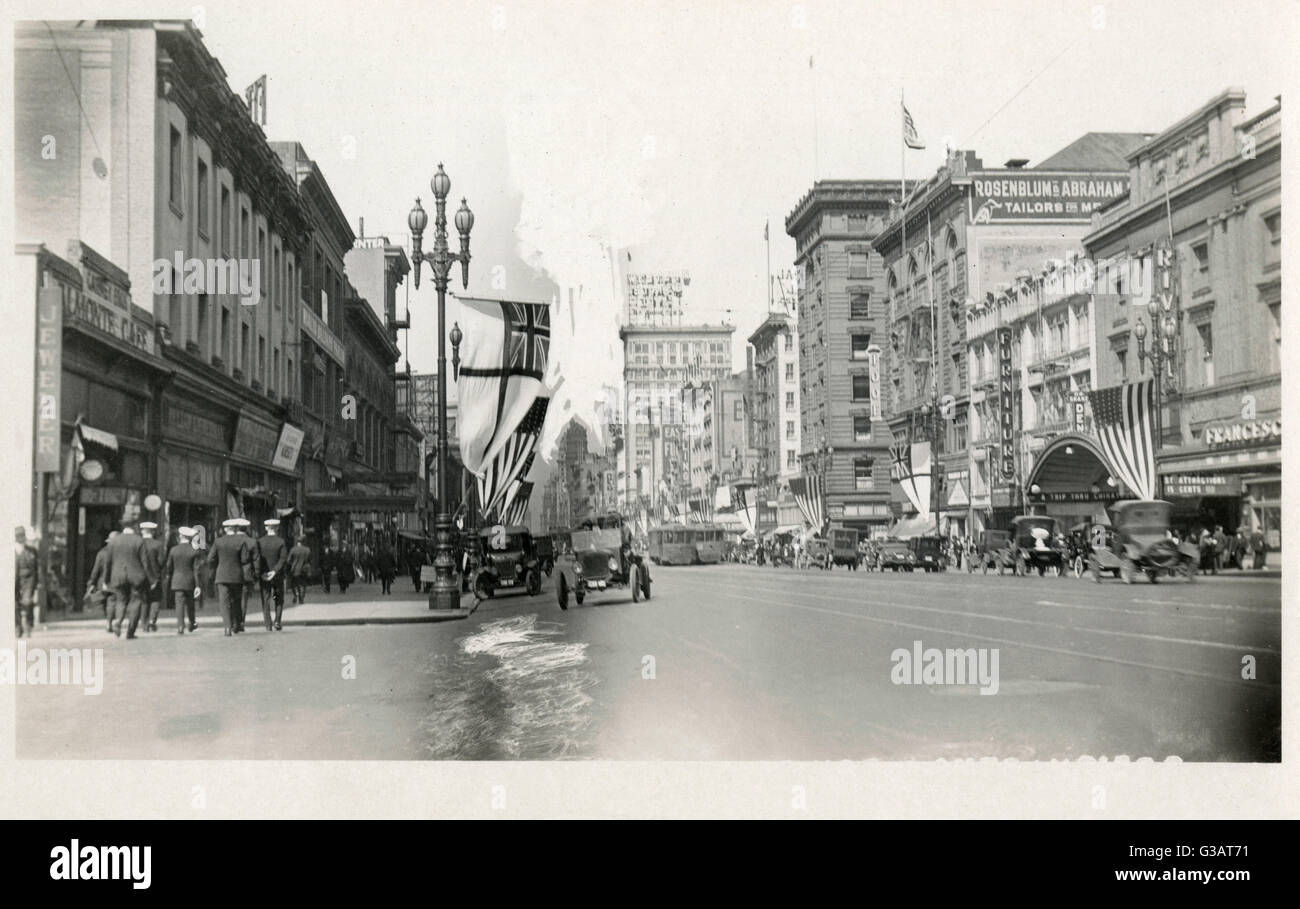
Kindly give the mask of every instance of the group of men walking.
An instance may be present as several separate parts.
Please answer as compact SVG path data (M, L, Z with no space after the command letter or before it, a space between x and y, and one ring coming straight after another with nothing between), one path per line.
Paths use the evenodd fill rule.
M150 522L124 525L120 532L114 532L97 555L88 584L88 593L104 597L109 632L121 637L124 623L127 639L134 639L138 628L155 632L164 594L168 590L177 613L177 634L197 631L195 611L202 598L205 579L210 576L216 587L225 636L244 632L246 611L255 585L260 589L264 625L268 631L282 629L285 582L288 578L295 603L304 603L305 587L310 570L311 551L300 541L291 548L279 534L279 520L264 521L265 535L255 540L247 532L251 522L243 518L231 518L223 523L224 535L214 542L210 551L204 548L197 528L181 527L178 532L179 541L169 549L157 535L157 524Z

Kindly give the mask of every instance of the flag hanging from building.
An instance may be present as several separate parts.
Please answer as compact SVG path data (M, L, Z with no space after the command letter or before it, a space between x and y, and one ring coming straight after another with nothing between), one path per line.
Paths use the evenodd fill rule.
M924 467L925 495L920 488L920 465L915 462L918 446L909 444L905 441L896 441L891 447L892 472L894 479L898 481L906 496L918 513L928 515L929 511L928 443L925 443L925 462Z
M748 533L755 534L756 522L756 504L752 495L753 486L735 485L731 487L731 496L732 506L735 512L741 519Z
M508 443L543 389L550 344L550 313L547 304L460 298L460 318L464 339L460 347L461 364L457 381L458 425L462 461L467 470L481 478L490 463Z
M924 142L919 135L912 118L905 105L900 105L902 110L903 138L905 145L909 148L920 150L925 148Z
M529 459L543 430L550 397L536 397L525 416L514 432L510 434L502 448L488 463L478 480L479 499L485 516L500 504L506 492L530 464Z
M819 533L823 531L826 523L826 512L823 491L823 483L820 475L814 474L791 478L789 486L802 515L813 531Z
M537 452L535 451L529 453L517 477L510 485L502 496L500 502L500 510L503 515L509 512L513 505L515 499L521 492L526 483L531 490L532 484L527 479L535 462Z
M530 497L535 484L528 481L522 481L509 504L504 506L502 512L502 523L508 525L522 525L526 516Z
M1096 432L1113 475L1120 479L1139 499L1156 499L1156 484L1154 422L1154 380L1149 379L1134 383L1129 383L1089 392Z

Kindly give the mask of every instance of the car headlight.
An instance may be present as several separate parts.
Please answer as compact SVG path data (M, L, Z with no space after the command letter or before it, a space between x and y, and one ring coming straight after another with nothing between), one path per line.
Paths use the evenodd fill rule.
M576 576L581 576L583 573L583 569L581 563L575 562L574 567L574 572Z
M617 558L611 556L608 561L608 566L611 571L617 571L619 567L619 563Z

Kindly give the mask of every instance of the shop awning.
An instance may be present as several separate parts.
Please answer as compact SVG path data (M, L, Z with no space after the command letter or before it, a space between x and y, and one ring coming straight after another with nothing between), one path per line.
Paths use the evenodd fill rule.
M114 452L118 451L118 442L115 434L95 428L80 422L76 427L83 441L95 444Z
M918 515L908 518L902 519L889 530L889 536L902 540L928 535L932 536L937 534L934 515L923 517Z

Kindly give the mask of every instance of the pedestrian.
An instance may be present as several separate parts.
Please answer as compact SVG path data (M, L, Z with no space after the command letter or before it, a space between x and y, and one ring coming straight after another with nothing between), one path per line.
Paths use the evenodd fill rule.
M331 576L335 569L337 564L337 554L332 545L327 543L320 560L320 565L322 576L323 592L327 594L331 592Z
M392 552L385 543L381 545L373 557L374 563L374 570L381 583L381 594L386 595L391 595L392 584L396 574L396 560Z
M1248 543L1243 529L1239 527L1236 532L1230 543L1231 551L1231 564L1239 570L1243 570Z
M1266 566L1267 545L1265 537L1261 530L1255 529L1250 536L1250 544L1253 555L1253 564L1252 566L1254 570L1263 570Z
M108 583L107 562L108 545L120 534L116 530L110 532L105 542L96 555L87 585L87 595L91 597L92 603L100 605L104 612L109 633L113 633L114 594Z
M236 518L236 534L244 550L243 562L244 590L239 602L234 630L236 634L244 632L247 612L257 585L258 552L256 542L249 533L251 525L247 518Z
M1228 562L1228 538L1225 533L1222 525L1216 525L1213 535L1215 542L1216 567L1219 569L1226 569Z
M211 547L209 561L213 579L216 585L223 623L224 635L228 637L240 629L247 568L250 556L248 548L245 544L246 537L240 533L239 518L232 518L222 523L226 534L215 541Z
M421 589L421 570L423 566L423 560L419 546L413 545L409 547L407 555L407 567L415 589L415 592L419 593Z
M305 587L310 576L311 564L311 551L300 538L290 550L288 556L288 569L292 594L295 605L305 604Z
M1214 536L1208 527L1202 529L1199 542L1200 564L1201 572L1205 573L1208 567L1211 573L1217 575L1217 565Z
M143 539L129 522L125 522L120 534L110 543L106 559L110 585L115 591L114 634L120 637L122 633L122 624L126 622L126 640L134 639L143 607L147 600L149 588L158 581L157 577L150 574L152 563L145 560Z
M15 570L16 636L21 637L31 635L34 623L34 609L37 597L37 589L39 581L39 556L28 541L28 533L24 527L18 526L15 531Z
M148 590L145 614L141 616L143 630L151 632L157 630L157 620L164 596L163 569L167 555L167 549L163 541L157 538L158 525L154 522L140 522L139 527L143 541L142 548L143 558L148 562L151 577L157 578Z
M344 545L337 556L336 567L339 588L342 593L346 594L348 586L352 584L356 578L354 556L348 545Z
M177 613L177 634L183 635L187 629L192 633L197 630L195 610L196 599L201 595L202 571L205 560L205 551L195 548L192 542L197 534L195 528L181 527L178 532L179 542L168 551L162 573L163 578Z
M288 557L288 548L283 538L278 535L280 523L279 519L269 519L264 522L265 535L257 541L258 559L257 563L264 625L267 631L282 630L282 615L284 602L284 572ZM271 605L273 599L275 607L274 622L272 622Z

